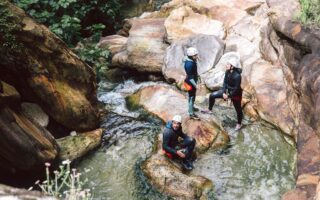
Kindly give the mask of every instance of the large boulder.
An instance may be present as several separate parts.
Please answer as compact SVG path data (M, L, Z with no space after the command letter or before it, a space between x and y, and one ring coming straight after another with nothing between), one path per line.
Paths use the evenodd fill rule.
M281 129L286 134L296 137L295 128L296 116L293 111L293 108L297 108L297 100L293 98L289 98L291 95L288 86L289 81L286 78L286 69L279 66L275 52L272 48L268 48L267 42L261 37L266 35L270 26L267 14L268 8L265 4L263 5L259 5L252 15L247 15L240 20L229 29L227 38L226 39L226 52L233 51L239 53L243 68L242 73L242 88L245 90L244 101L247 106L246 112L254 113L253 110L257 112L261 118L273 124ZM206 82L210 89L216 89L220 86L214 83L220 82L221 83L223 74L218 64L215 70L212 70L208 77ZM263 59L262 55L270 55L269 60L275 64L268 63ZM260 49L272 51L270 52L261 52ZM280 110L280 112L274 112L274 110ZM265 48L260 48L262 46ZM289 99L293 101L288 101Z
M213 35L221 39L225 38L225 31L222 22L208 18L207 16L196 13L188 6L182 6L172 11L169 16L165 21L166 35L166 40L170 43L180 40L185 39L191 36L198 34Z
M60 161L67 160L73 161L78 158L82 157L100 145L102 136L102 129L99 129L92 131L69 136L57 139L57 141L61 150L59 156Z
M99 124L97 110L95 106L97 101L96 96L96 79L94 70L78 58L67 46L67 45L56 36L46 27L37 23L20 9L7 2L5 6L14 17L20 27L17 31L15 31L13 36L16 42L21 45L21 49L16 51L4 49L1 50L0 78L13 85L19 92L25 101L34 102L41 106L55 121L72 130L77 130L81 131L90 130L97 128Z
M21 170L30 170L38 167L42 167L45 162L54 160L58 154L59 148L53 136L43 127L21 112L20 103L20 96L14 87L2 82L3 87L0 93L0 130L1 134L0 139L0 169L7 171L12 171L12 169Z
M29 119L43 127L47 127L47 126L49 122L49 117L42 109L39 105L31 103L24 102L21 104L22 112L23 114L29 118Z
M168 45L163 42L163 39L165 35L164 20L166 19L160 18L153 19L133 19L131 22L132 26L129 32L129 35L125 50L118 53L113 56L112 61L112 65L122 67L128 68L136 70L140 72L161 72L165 51Z
M182 126L184 132L196 139L196 151L201 152L209 148L216 148L224 145L229 141L229 137L221 125L221 123L213 117L209 117L205 115L200 115L201 120L197 120L189 119L187 112L187 96L179 92L174 89L167 86L149 86L141 89L136 93L129 98L129 103L143 106L147 111L159 117L165 122L171 120L173 116L177 114L181 115L183 119Z
M10 108L5 106L1 106L0 111L0 130L1 134L0 145L0 169L10 170L14 169L19 170L29 170L42 167L45 162L54 160L58 154L59 149L57 144L54 138L47 130L36 123L31 122L28 118L21 113Z
M300 11L300 2L297 0L289 0L285 2L283 1L271 0L267 0L268 7L270 8L269 11L270 12L269 14L273 15L272 17L280 18L284 20L292 20Z
M194 199L203 199L201 200L210 199L208 193L213 190L213 185L211 181L203 177L199 176L194 176L185 174L181 172L181 168L172 161L162 155L158 153L153 155L143 163L141 167L146 176L150 179L152 185L158 190L166 194L179 199L191 200Z
M102 37L97 45L97 47L109 50L112 56L119 52L124 50L126 46L125 46L127 42L128 38L120 35L112 35L110 36Z
M224 47L223 42L218 38L214 36L206 35L199 35L192 37L182 41L176 42L170 45L166 52L165 59L165 64L163 65L162 72L165 77L168 81L174 81L178 83L185 79L184 60L186 56L186 49L191 46L195 47L199 50L198 73L201 75L205 73L211 69L218 61L222 55Z
M0 105L9 105L13 106L19 104L20 104L20 99L21 97L17 90L12 86L6 83L7 82L0 81L1 90L0 91Z
M250 85L254 91L254 95L258 103L256 109L259 114L261 118L273 124L281 129L285 133L292 136L297 137L294 135L295 121L295 115L293 115L287 100L288 100L288 95L286 87L286 82L282 79L284 79L284 75L281 66L274 66L269 63L265 62L255 63L254 67L252 67L250 77Z

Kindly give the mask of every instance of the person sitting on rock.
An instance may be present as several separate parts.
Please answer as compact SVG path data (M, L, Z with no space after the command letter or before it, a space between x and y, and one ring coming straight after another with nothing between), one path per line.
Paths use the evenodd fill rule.
M198 50L197 49L193 47L189 47L187 50L187 57L184 64L184 68L186 73L186 77L185 82L186 83L188 84L190 88L188 91L188 109L189 117L193 119L199 119L199 117L198 116L194 114L194 104L196 96L196 90L198 78L197 65L198 54Z
M243 114L241 104L242 97L241 78L241 72L242 72L240 63L235 58L231 58L226 66L226 70L223 84L223 88L210 94L209 99L209 106L208 110L203 111L206 113L212 113L212 108L215 102L216 97L217 98L223 98L224 100L231 99L232 102L237 114L237 123L235 129L235 130L239 130L241 127L241 123L243 116Z
M167 123L163 133L163 142L162 147L165 154L170 158L181 158L182 160L182 165L184 169L188 170L192 170L193 168L193 164L191 158L192 153L194 149L196 142L194 138L190 137L183 132L182 129L181 125L182 119L180 115L175 115L172 120ZM180 142L179 138L181 138Z

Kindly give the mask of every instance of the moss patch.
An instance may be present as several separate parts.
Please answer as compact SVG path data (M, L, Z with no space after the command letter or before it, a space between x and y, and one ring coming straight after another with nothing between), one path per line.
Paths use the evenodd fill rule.
M137 93L136 93L127 97L126 98L126 104L127 108L131 111L135 111L143 107L139 104L140 100L140 96L139 92Z

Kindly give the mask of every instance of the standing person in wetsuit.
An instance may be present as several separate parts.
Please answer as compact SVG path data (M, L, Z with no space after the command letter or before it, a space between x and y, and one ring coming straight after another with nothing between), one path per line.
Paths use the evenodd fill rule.
M181 158L182 160L182 165L184 169L188 170L192 170L193 168L193 164L191 158L192 153L194 149L196 142L194 138L190 137L183 132L182 129L181 125L182 119L180 115L175 115L172 120L167 123L163 133L163 142L162 147L165 154L170 158ZM183 141L179 141L179 138L183 139L181 140Z
M192 89L188 90L188 109L189 117L193 119L199 119L199 118L194 112L194 104L196 96L196 90L198 78L197 65L198 54L198 50L197 49L193 47L189 47L187 50L187 57L184 64L184 68L186 73L186 77L185 81L191 88Z
M243 116L243 114L241 104L242 97L241 78L241 72L242 72L241 68L240 63L238 63L236 59L232 58L232 60L231 58L226 66L226 70L223 84L223 88L219 90L212 93L209 98L209 106L208 110L203 111L207 113L212 113L212 108L215 102L216 97L217 98L223 98L224 100L231 99L232 102L237 114L237 123L235 129L235 130L239 130L241 128L241 124Z

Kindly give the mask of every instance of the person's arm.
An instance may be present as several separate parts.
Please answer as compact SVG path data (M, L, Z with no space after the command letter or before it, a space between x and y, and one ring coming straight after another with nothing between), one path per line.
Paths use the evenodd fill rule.
M229 98L234 96L236 93L241 87L241 75L237 75L233 81L234 81L234 87L230 87L230 86L228 87L229 93L228 98L229 96Z
M224 78L223 84L223 88L221 89L223 89L223 93L226 93L227 91L227 73L226 71Z
M171 154L177 155L177 151L173 148L172 149L169 145L171 136L170 138L170 131L169 133L168 129L165 129L163 133L163 144L162 146L165 151Z
M183 132L182 129L183 128L181 128L178 134L179 136L180 137L184 139L185 139L189 136Z

